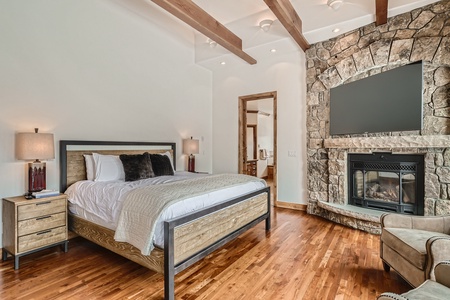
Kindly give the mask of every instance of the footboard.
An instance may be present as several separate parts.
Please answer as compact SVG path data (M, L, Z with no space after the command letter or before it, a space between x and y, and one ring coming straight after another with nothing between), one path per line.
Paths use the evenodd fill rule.
M165 288L165 299L174 299L174 277L175 275L233 239L242 233L264 220L266 221L266 230L270 230L270 188L268 187L263 189L212 207L187 216L178 218L165 222L164 264Z

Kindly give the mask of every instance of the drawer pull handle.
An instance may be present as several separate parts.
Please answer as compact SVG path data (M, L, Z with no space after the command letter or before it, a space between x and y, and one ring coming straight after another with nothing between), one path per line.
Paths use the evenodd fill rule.
M51 218L51 216L42 216L44 217L40 217L36 218L36 222L37 221L45 219Z
M52 231L50 230L45 230L47 231L43 231L36 234L36 235L40 235L44 234L49 233Z
M46 202L36 203L36 206L50 204L51 202L52 201L48 201Z

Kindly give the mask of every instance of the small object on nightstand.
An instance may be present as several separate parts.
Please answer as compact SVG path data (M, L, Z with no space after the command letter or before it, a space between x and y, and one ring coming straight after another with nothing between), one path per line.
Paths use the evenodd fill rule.
M3 219L3 244L2 259L7 260L8 253L14 256L14 269L19 269L19 257L38 251L58 245L63 246L64 251L68 252L67 209L67 196L63 194L39 199L32 199L28 200L23 196L4 198L2 215Z
M32 195L33 198L43 198L47 197L60 195L60 193L59 191L51 190L43 190L39 192L33 192Z

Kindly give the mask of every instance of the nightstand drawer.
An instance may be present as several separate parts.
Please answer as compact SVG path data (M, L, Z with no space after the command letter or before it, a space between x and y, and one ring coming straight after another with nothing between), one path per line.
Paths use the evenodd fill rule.
M62 226L64 227L60 227L43 231L37 233L24 236L18 238L18 252L24 252L30 250L36 249L44 246L53 244L62 241L66 239L66 226Z
M38 217L21 221L18 222L18 236L21 236L33 233L42 231L47 229L54 228L66 225L66 212L62 212L56 214Z
M34 203L26 205L22 205L18 207L18 219L19 221L48 215L60 212L65 212L66 208L66 199L57 199L55 200L50 200L38 203Z

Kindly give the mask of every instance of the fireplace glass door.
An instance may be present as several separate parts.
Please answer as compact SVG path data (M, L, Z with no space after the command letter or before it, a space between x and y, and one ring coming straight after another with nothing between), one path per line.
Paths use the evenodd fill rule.
M423 172L420 161L397 161L398 157L393 155L382 155L377 159L376 155L359 154L355 155L350 155L350 162L349 179L350 185L349 196L350 194L349 204L370 208L399 212L403 213L420 214L423 210L423 204L416 203L416 199L423 198L423 179L417 180L417 176ZM403 160L405 155L402 155ZM394 156L393 161L391 156Z
M415 203L415 184L416 186L415 174L402 174L402 181L400 185L400 173L381 171L368 171L364 174L362 170L356 170L353 175L354 183L354 196L360 198L364 198L381 201L396 203L404 202L405 203Z

